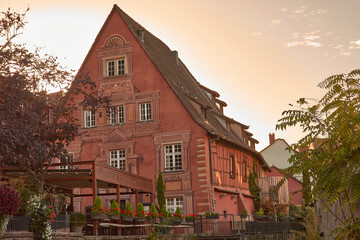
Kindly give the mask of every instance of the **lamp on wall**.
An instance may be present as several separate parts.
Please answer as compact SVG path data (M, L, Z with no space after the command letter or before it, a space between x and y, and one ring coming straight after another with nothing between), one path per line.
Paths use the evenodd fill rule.
M234 194L233 194L231 197L231 199L234 199L238 196Z
M227 194L225 193L221 193L220 196L221 198L227 196Z

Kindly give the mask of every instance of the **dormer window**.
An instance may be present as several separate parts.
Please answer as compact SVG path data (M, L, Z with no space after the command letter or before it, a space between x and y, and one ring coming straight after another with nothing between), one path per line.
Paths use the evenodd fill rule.
M106 63L107 71L107 76L109 77L114 76L125 75L125 59L123 58L119 59L108 60Z

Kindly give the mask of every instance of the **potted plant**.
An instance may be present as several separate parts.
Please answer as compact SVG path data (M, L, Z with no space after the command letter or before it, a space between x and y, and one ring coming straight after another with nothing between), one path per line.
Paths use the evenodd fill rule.
M105 212L102 205L102 202L99 196L97 196L94 201L93 207L91 209L91 215L92 219L102 219L104 218L104 214Z
M206 213L205 211L205 218L210 219L219 219L219 213L215 212L211 212L207 211Z
M183 218L182 215L181 211L179 207L177 207L175 213L173 213L173 221L172 219L173 224L177 225L180 224L181 224Z
M0 185L0 239L6 230L9 220L12 215L16 213L19 203L18 195L16 191L12 189L2 185Z
M109 217L109 219L114 220L118 220L120 217L120 212L119 205L116 200L112 201L111 207L108 210L107 208L107 213Z
M82 212L74 212L70 214L71 230L71 232L82 232L82 228L86 223L85 213L84 215Z
M135 221L140 222L144 222L145 220L145 213L143 204L141 202L137 204L136 209L135 217Z
M151 203L150 211L146 213L146 214L148 221L153 222L155 221L158 216L158 212L157 211L154 203Z
M133 220L133 210L131 205L130 202L127 202L125 208L126 209L122 212L121 221L124 222L132 222Z
M188 222L194 222L194 220L195 220L197 215L195 214L190 213L185 216L185 221Z
M247 211L245 209L241 212L240 217L244 219L245 217L246 219L248 214Z
M256 212L255 213L254 218L259 221L261 220L262 216L263 214L264 216L264 212L263 208L261 208Z
M162 223L165 222L166 222L170 219L168 218L171 218L171 214L168 213L166 209L166 206L164 205L162 205L160 209L160 213L158 215L159 218Z

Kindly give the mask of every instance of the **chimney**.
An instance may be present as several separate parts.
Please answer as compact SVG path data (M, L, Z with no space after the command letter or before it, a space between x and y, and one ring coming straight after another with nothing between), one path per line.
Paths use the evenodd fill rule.
M144 31L142 29L138 29L140 30L137 30L137 34L138 34L142 42L144 42Z
M269 133L269 145L273 144L275 140L275 134L273 133Z
M175 59L177 64L179 64L178 52L175 50L173 51L172 52L172 53Z

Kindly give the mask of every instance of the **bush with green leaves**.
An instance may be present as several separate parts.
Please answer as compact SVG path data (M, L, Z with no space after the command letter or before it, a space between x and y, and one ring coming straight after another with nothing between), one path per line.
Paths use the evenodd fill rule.
M139 203L138 203L136 207L136 211L135 216L139 218L145 218L145 213L143 204L141 202Z
M160 211L158 216L160 217L158 218L164 218L169 217L169 214L167 210L165 205L161 205Z
M98 196L97 196L94 201L93 207L90 209L92 210L91 213L94 214L104 214L105 212L103 207L102 204L101 198Z
M175 211L175 213L173 213L173 218L176 219L182 219L183 218L182 213L180 207L177 207Z
M239 214L242 216L247 216L248 214L246 210L245 209Z
M131 205L130 202L127 202L125 207L126 215L126 216L131 217L133 217L133 210Z
M147 217L151 219L152 220L156 219L158 217L158 213L157 211L154 203L151 203L150 211L147 213L146 212Z
M160 172L158 176L156 185L157 189L157 192L158 204L160 207L161 209L161 206L166 204L165 201L165 195L164 190L165 192L165 187L164 185L162 173Z
M110 209L108 209L107 214L110 215L117 216L115 215L120 215L120 211L119 204L118 205L117 201L113 200L115 201L112 201L112 203Z

